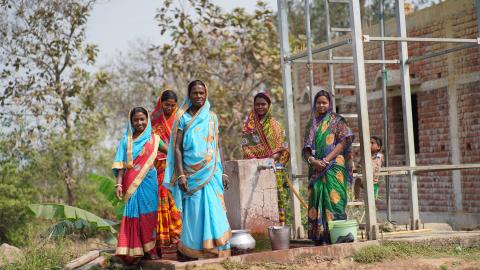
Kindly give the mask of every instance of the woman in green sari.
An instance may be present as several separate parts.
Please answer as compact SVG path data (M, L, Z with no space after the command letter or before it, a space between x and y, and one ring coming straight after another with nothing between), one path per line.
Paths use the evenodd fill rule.
M346 219L345 208L347 204L347 181L350 181L350 175L346 167L346 160L354 137L344 118L332 111L332 104L330 94L326 91L322 90L315 95L311 117L307 124L303 150L303 156L309 167L309 180L308 195L309 199L308 218L308 234L310 239L321 245L331 243L328 228L328 221L338 220L342 220Z

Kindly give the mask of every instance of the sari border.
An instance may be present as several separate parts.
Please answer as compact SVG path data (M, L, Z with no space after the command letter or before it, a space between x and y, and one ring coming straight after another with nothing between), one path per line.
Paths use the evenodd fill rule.
M218 155L219 157L218 148L218 130L217 123L214 122L214 134L215 140L216 140L214 153L215 157L213 161L214 163L212 174L210 175L208 179L194 189L187 192L186 195L189 196L193 195L193 194L201 189L211 181L211 180L215 175L217 169ZM214 119L213 116L211 121L214 121L215 117ZM203 169L206 165L202 168Z
M207 249L212 249L216 247L225 245L232 236L232 233L230 229L224 233L224 235L216 239L212 239L204 240L203 243L203 248L209 250Z
M125 169L127 166L128 165L124 162L113 162L112 167L112 169Z
M173 159L175 163L176 158L175 147L177 138L179 121L183 115L188 109L189 105L188 104L188 98L187 100L183 106L177 110L175 117L174 123L172 127L171 138L173 154ZM176 175L177 173L174 167L173 171L172 176L170 180L170 186L174 186L176 182L178 177Z
M154 134L153 139L154 137L154 148L148 159L134 180L130 185L125 193L125 201L128 201L129 199L137 189L140 184L144 180L145 176L151 168L155 159L157 155L159 141L160 139L158 135Z
M116 256L117 255L132 256L143 256L145 252L147 252L151 250L155 247L155 241L151 241L141 246L143 247L128 248L130 247L117 247L115 251Z
M181 241L178 244L178 251L179 251L183 254L191 258L204 258L227 257L231 256L231 251L230 249L222 250L218 250L218 248L206 249L199 250L188 248L187 246L183 245Z

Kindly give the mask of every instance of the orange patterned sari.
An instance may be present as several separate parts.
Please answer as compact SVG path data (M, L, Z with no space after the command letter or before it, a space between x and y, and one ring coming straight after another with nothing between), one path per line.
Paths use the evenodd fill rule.
M156 245L158 254L163 258L169 258L171 259L176 257L177 245L179 240L182 227L181 215L175 204L170 191L162 185L165 172L166 160L166 155L158 151L158 153L154 164L157 170L159 199L157 221L157 241ZM162 109L161 101L160 98L152 114L152 124L153 132L161 138L164 143L168 145L175 116L176 109L167 120Z

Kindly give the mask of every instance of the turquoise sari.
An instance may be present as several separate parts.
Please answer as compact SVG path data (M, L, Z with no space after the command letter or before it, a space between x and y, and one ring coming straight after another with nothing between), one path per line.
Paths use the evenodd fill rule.
M222 174L223 170L218 147L218 120L216 114L210 111L210 104L208 99L194 116L190 115L187 111L191 104L190 100L186 99L177 112L170 139L164 180L163 185L171 190L176 206L182 213L182 220L183 226L178 247L179 251L190 258L221 257L230 255L230 246L231 230L227 219L223 196L224 192L222 181ZM179 187L174 170L175 153L174 149L178 130L183 130L183 168L188 180L189 192L183 192Z
M116 177L118 174L119 170L125 170L122 183L123 192L124 194L125 206L118 236L118 241L116 251L116 256L124 256L127 262L133 261L129 257L140 257L147 253L156 256L155 247L157 218L158 196L158 187L156 170L153 164L157 155L160 138L152 132L150 118L147 112L148 124L146 128L137 138L133 138L134 129L129 121L125 134L118 147L112 168Z

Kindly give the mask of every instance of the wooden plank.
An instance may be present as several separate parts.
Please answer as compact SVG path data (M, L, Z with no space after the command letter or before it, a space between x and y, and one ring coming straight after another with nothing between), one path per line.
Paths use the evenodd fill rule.
M66 270L71 270L77 268L86 264L99 257L100 256L100 252L98 250L94 250L68 263L65 267Z

